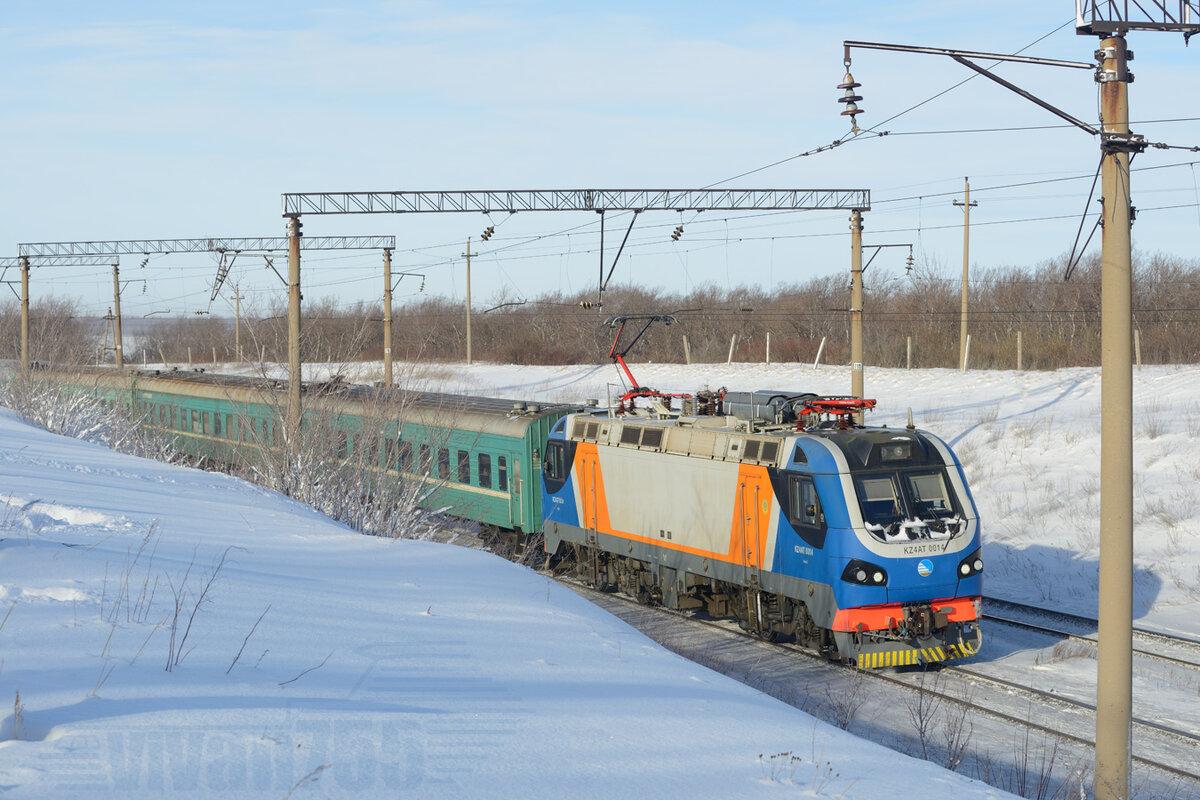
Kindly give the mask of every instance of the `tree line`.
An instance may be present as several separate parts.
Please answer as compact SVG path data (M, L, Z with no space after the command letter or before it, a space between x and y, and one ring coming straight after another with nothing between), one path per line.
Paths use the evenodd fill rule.
M813 362L824 340L822 362L845 363L849 360L849 272L788 283L772 289L704 285L685 293L623 285L610 287L600 308L594 291L548 292L526 297L502 292L475 306L472 323L473 349L476 360L532 364L593 363L606 357L613 333L604 323L609 316L628 314L673 314L676 323L652 328L631 353L635 361L684 362L687 349L693 362L723 362L731 355L736 362L764 362L769 334L772 362ZM1024 368L1041 370L1099 363L1100 275L1098 257L1081 263L1067 282L1063 258L1036 265L975 268L970 283L971 367L1009 369L1016 365L1016 333L1021 332ZM913 367L952 367L958 364L960 280L935 262L899 274L874 267L865 272L864 335L865 362L873 366L904 367L911 337ZM1134 260L1134 319L1144 363L1197 363L1200 359L1200 261L1162 254L1140 254ZM350 362L382 358L382 306L376 302L344 304L331 297L305 303L303 350L306 362ZM430 295L394 308L393 355L399 361L460 361L465 355L466 317L462 302ZM183 364L190 353L193 363L234 360L234 321L224 317L166 318L124 343L126 360ZM31 350L33 359L61 363L112 360L104 323L79 317L74 303L60 298L36 303L31 310ZM242 320L242 355L246 361L285 361L287 346L286 305L282 297L262 308L248 308ZM0 334L14 359L18 355L18 306L11 301L0 307Z

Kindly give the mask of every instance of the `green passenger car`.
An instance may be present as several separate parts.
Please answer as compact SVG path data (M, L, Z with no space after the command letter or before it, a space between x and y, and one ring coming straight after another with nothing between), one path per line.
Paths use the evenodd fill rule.
M579 408L441 393L393 391L342 384L310 384L305 387L305 425L323 425L336 440L332 449L342 457L364 459L381 477L422 481L430 486L423 505L500 528L532 533L541 529L540 469L542 453L549 431L561 417ZM217 463L235 463L240 447L281 447L283 440L279 410L283 402L281 381L180 371L121 371L99 368L70 375L70 380L101 392L110 402L131 403L151 425L170 434L182 452Z

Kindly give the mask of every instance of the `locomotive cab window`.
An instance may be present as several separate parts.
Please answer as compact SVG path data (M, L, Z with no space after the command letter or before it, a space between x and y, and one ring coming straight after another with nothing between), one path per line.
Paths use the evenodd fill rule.
M860 477L856 480L862 514L865 522L877 525L887 525L900 520L903 516L902 506L895 482L891 476Z
M905 476L911 501L913 515L922 519L948 517L953 516L955 512L943 475L939 471L930 473L912 473Z

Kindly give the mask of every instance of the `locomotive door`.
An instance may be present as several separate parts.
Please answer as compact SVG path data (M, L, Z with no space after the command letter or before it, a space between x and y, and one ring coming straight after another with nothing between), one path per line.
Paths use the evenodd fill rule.
M762 522L759 510L762 501L759 484L741 477L738 490L742 560L744 567L744 579L747 586L758 587L762 562Z
M581 500L583 515L583 527L593 532L598 529L598 475L599 471L598 454L594 447L580 447L577 451L577 461L579 473Z

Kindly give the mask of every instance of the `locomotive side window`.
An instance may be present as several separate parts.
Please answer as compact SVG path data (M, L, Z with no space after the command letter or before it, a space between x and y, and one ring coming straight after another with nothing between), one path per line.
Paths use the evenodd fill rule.
M866 522L878 525L887 525L902 518L903 512L895 483L890 476L860 478L857 480L859 499L863 517Z
M923 518L952 516L955 512L943 477L941 473L915 473L906 476L914 517Z
M813 480L807 477L792 477L790 488L791 517L795 524L816 527L824 527L824 518L819 499Z
M545 452L544 470L547 477L552 480L563 480L565 477L564 452L564 448L562 444L558 442L548 442Z

